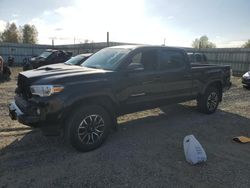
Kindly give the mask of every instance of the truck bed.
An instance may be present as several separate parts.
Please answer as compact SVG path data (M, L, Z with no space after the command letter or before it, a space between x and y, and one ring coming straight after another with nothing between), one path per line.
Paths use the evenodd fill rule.
M221 65L205 64L191 63L191 71L193 72L197 72L195 73L200 72L202 74L207 74L212 72L210 71L214 72L217 72L224 73L224 75L230 76L230 66L228 65Z
M230 69L230 66L228 65L222 65L208 64L193 63L191 63L191 68L201 68L205 67L214 68L225 68L226 67Z

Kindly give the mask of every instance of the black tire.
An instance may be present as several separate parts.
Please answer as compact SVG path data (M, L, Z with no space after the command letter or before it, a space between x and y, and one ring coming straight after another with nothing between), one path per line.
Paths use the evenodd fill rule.
M197 102L198 110L203 113L210 114L214 113L217 109L218 105L220 101L220 97L221 95L218 88L214 87L208 87L203 95L200 95L197 100Z
M97 148L104 143L109 133L111 125L111 117L103 107L96 105L91 105L80 108L73 113L73 116L69 118L69 119L66 124L65 129L65 133L64 135L68 143L70 143L73 147L79 151L85 152L88 151L93 150Z

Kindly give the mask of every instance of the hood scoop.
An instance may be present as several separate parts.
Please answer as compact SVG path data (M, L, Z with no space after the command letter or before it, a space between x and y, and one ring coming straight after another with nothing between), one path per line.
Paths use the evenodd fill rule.
M41 70L49 71L54 70L60 70L61 68L47 67L42 67L44 68L40 68L34 69L38 71Z

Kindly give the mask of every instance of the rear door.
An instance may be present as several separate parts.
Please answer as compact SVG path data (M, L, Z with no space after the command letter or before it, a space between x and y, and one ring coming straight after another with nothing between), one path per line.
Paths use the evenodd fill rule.
M185 55L183 51L179 50L176 50L162 49L160 53L160 65L159 72L161 79L160 79L165 98L171 99L178 98L190 97L191 96L192 88L192 81L190 65L189 65L187 56Z

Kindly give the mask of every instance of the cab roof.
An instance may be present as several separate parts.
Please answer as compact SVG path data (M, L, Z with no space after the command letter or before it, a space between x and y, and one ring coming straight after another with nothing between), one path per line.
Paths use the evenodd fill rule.
M122 45L118 46L113 46L108 48L117 48L128 49L133 50L141 48L143 49L148 48L152 49L153 48L157 48L161 49L162 47L162 49L175 50L184 50L183 48L171 47L166 46L154 45Z

